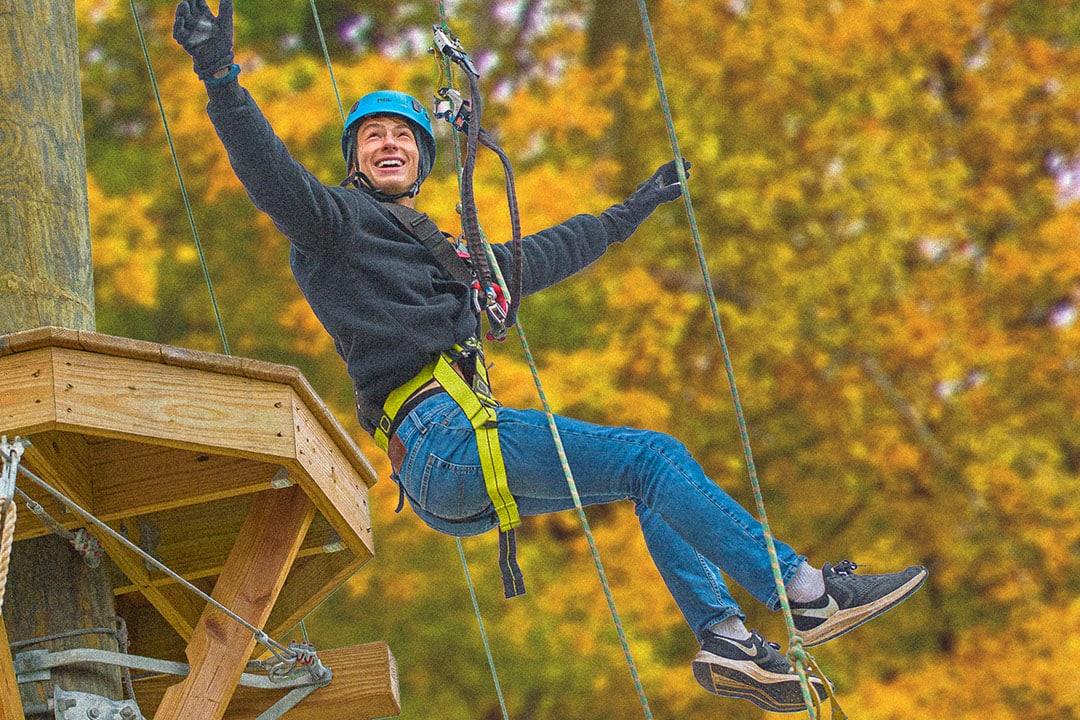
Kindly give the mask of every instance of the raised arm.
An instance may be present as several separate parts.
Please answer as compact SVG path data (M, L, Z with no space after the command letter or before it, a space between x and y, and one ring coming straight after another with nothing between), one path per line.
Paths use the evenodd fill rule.
M255 206L269 215L280 230L301 250L314 249L328 238L334 237L343 220L343 203L357 203L359 199L344 189L325 185L292 157L285 145L277 136L251 96L238 82L239 66L234 63L233 42L233 0L221 0L217 17L212 13L205 0L182 0L177 6L172 36L193 59L194 71L205 84L210 100L207 108L209 116L228 154L230 163Z

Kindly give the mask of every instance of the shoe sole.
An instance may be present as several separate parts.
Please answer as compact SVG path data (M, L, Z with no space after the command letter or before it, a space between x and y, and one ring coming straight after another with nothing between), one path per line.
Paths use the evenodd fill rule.
M853 608L839 610L818 626L799 633L803 647L814 647L836 638L875 618L906 599L921 587L927 576L927 570L923 569L920 573L898 588L875 602Z
M764 670L750 661L739 662L718 656L703 650L699 652L692 663L695 678L702 687L711 693L721 696L748 700L764 710L776 713L792 713L807 711L799 680L787 675L780 675ZM818 683L811 683L819 698L825 695L824 688Z

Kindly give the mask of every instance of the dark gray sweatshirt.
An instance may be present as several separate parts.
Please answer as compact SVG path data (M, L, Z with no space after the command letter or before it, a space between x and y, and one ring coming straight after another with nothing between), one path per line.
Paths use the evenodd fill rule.
M237 175L255 206L267 214L291 243L290 264L297 283L345 361L360 402L362 424L371 433L378 412L390 392L413 377L439 354L477 334L477 317L471 305L469 287L453 279L418 240L399 226L385 208L360 189L324 185L291 156L246 89L233 82L209 90L208 113ZM602 255L609 243L608 234L598 216L583 214L523 239L522 295L529 295L572 275ZM508 278L512 252L507 245L497 244L492 247L504 275Z

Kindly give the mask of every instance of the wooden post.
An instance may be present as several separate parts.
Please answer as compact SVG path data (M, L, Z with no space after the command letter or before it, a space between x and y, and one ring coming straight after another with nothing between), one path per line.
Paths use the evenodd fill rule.
M94 330L93 285L75 6L70 0L25 0L5 4L0 14L0 67L4 68L4 80L0 82L0 266L0 334L49 325L81 330Z
M257 497L211 595L216 600L256 627L262 627L271 611L314 514L315 508L298 485L287 489L265 491ZM155 720L220 720L224 714L255 644L253 633L214 607L207 605L186 650L191 672L186 679L167 690L155 716Z
M0 720L21 720L24 716L19 690L15 682L15 675L10 651L7 644L0 643ZM7 637L2 616L0 616L0 637Z
M0 334L50 325L93 331L95 323L75 5L69 0L21 0L0 9L0 67L5 68L0 86ZM7 636L13 641L73 630L111 626L115 609L112 589L105 572L87 568L66 542L52 536L15 543L4 608ZM52 680L68 690L89 692L117 699L122 696L119 669L87 672L83 670L54 670ZM115 643L91 636L74 640L84 646L116 649ZM52 650L73 645L47 644Z

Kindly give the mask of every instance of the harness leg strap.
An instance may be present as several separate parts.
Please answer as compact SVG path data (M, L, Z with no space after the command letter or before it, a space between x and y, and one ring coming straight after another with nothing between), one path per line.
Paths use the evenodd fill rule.
M493 399L487 395L486 371L481 360L477 360L476 378L484 379L483 386L485 403L474 389L456 371L447 355L443 354L411 380L393 392L384 405L382 418L375 432L375 441L388 455L399 440L391 439L390 434L393 421L408 398L417 390L434 378L466 415L474 431L485 486L498 518L500 538L499 566L502 575L505 597L515 597L525 592L522 573L516 559L516 537L514 530L521 522L516 501L509 489L506 470L499 439L497 415ZM399 494L399 511L403 503L403 488Z

